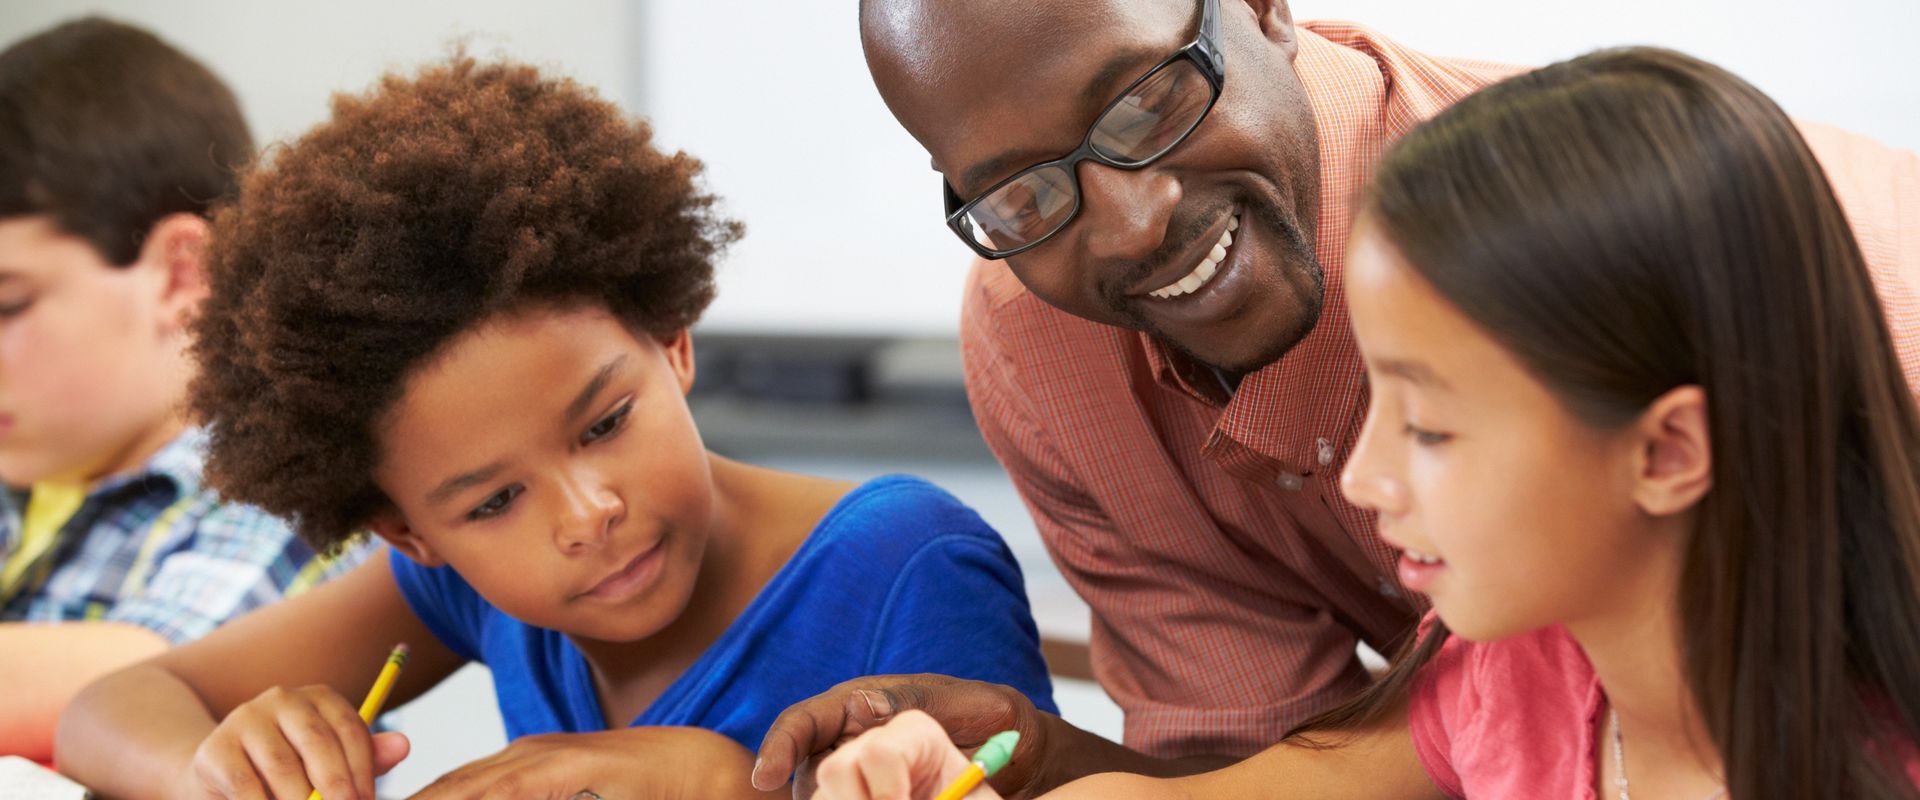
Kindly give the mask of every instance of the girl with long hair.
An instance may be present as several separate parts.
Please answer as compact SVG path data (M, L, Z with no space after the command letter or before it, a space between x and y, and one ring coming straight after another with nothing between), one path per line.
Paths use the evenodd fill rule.
M1381 682L1258 756L1213 773L1170 780L1107 774L1066 786L1049 798L1239 798L1739 798L1915 797L1920 726L1920 421L1861 252L1819 163L1787 116L1755 88L1719 68L1668 50L1604 50L1514 78L1458 103L1399 142L1378 168L1351 241L1344 280L1373 392L1365 431L1342 479L1348 497L1379 512L1382 535L1402 549L1401 578L1435 609ZM840 750L819 768L820 799L926 797L967 763L930 718L912 713Z

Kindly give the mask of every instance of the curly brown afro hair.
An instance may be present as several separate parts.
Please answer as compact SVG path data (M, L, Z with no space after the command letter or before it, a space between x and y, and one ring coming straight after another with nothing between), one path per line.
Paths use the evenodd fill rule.
M615 107L571 80L547 78L528 65L478 62L460 53L411 77L388 75L366 96L335 96L332 119L283 148L276 148L244 178L237 200L216 210L209 270L213 292L197 318L195 354L202 369L190 393L193 410L212 433L206 478L225 495L285 517L301 537L324 552L337 549L390 503L371 480L379 455L377 428L411 373L463 333L502 313L543 305L604 306L636 331L665 336L692 325L714 296L713 260L741 229L715 213L714 198L696 186L700 162L682 153L662 154L645 122L627 122Z

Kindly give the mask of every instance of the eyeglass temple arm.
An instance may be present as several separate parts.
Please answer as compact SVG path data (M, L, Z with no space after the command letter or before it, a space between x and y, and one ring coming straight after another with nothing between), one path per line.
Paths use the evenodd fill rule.
M1203 0L1200 30L1196 42L1220 69L1224 72L1224 54L1219 45L1219 0Z

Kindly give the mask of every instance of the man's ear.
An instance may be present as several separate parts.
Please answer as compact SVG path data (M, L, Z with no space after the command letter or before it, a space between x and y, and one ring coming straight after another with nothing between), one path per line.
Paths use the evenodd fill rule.
M211 228L206 219L192 213L175 213L162 218L150 229L139 254L138 263L154 271L159 311L156 315L165 334L182 333L200 305L210 293L206 260Z
M673 370L679 383L681 394L685 395L691 390L695 377L695 363L690 333L688 329L683 328L669 335L656 337L670 366Z
M1636 504L1646 513L1653 516L1671 516L1695 507L1712 486L1712 454L1707 398L1702 387L1689 385L1673 389L1656 399L1634 424L1636 458L1633 495Z
M390 509L376 513L368 522L368 527L376 535L420 565L428 567L436 567L445 565L444 559L440 558L429 543L414 532L397 510Z
M1261 35L1273 44L1279 47L1288 61L1294 60L1298 53L1299 41L1287 0L1243 0L1253 10Z

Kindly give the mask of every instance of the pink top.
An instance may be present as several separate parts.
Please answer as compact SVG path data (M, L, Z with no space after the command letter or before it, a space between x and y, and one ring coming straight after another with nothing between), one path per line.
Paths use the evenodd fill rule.
M1317 257L1325 272L1325 301L1318 326L1279 360L1246 376L1229 397L1215 374L1151 336L1071 316L1029 292L1004 262L975 262L964 297L960 326L967 395L983 435L1021 495L1056 566L1092 610L1091 667L1101 686L1124 711L1125 744L1152 755L1251 755L1278 741L1298 723L1361 691L1369 677L1355 655L1357 640L1385 652L1418 620L1428 603L1398 584L1395 550L1377 535L1375 516L1343 497L1337 480L1364 423L1368 388L1344 299L1344 252L1357 198L1382 152L1408 130L1468 94L1517 71L1515 67L1424 55L1360 24L1310 21L1297 27L1299 50L1289 73L1239 69L1233 81L1299 81L1312 108L1319 150ZM1920 156L1824 126L1800 126L1844 207L1880 294L1909 383L1920 390Z
M1488 643L1475 643L1453 636L1416 677L1409 707L1411 736L1424 770L1439 789L1455 798L1567 798L1595 800L1597 777L1596 715L1602 712L1604 697L1596 674L1580 647L1563 627L1553 626L1532 633ZM1909 745L1902 754L1909 776L1920 786L1920 755ZM1421 626L1423 636L1433 617L1430 613Z

